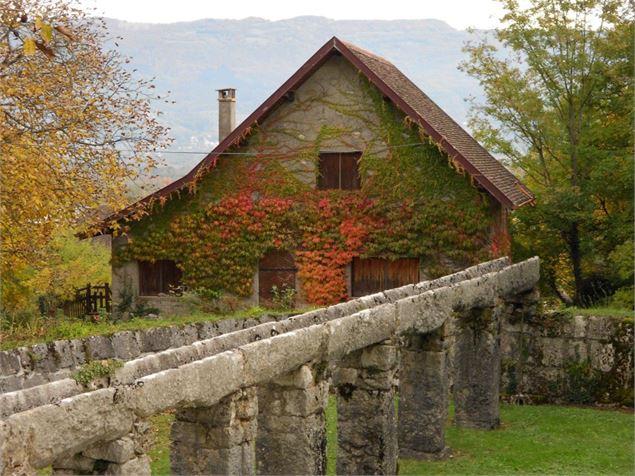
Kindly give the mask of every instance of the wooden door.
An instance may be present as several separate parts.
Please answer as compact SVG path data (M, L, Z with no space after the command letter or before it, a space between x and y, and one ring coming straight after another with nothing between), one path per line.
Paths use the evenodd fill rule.
M408 284L419 282L419 258L401 258L393 261L385 259L375 258L354 258L352 265L352 296L357 297L372 294L377 292L402 286Z
M296 269L293 257L290 253L283 251L273 251L268 253L260 260L258 276L259 284L259 297L261 302L271 301L273 296L271 290L275 285L278 289L289 288L295 290Z

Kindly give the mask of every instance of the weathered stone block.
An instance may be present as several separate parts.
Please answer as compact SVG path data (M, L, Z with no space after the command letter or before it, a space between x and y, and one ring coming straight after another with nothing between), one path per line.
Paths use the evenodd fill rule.
M250 441L254 439L256 434L256 420L251 420L240 424L231 425L210 428L206 436L206 441L204 446L210 448L231 448L235 446L238 446L244 442Z
M74 339L69 341L69 343L75 364L76 367L82 365L87 362L86 349L83 340L79 339Z
M182 345L188 345L198 340L198 330L195 324L188 324L181 327L182 341Z
M249 388L223 398L218 404L211 407L202 407L182 410L177 413L172 429L172 443L171 462L173 474L252 474L254 461L252 445L256 432L257 403L255 389Z
M319 357L322 349L322 344L327 335L324 326L311 326L311 327L279 335L272 338L251 343L242 347L242 353L244 360L244 370L245 384L250 386L269 381L275 377L299 367L305 363Z
M280 380L295 383L299 380L318 382L314 385L310 385L303 389L294 387L284 387L274 384L268 384L258 389L258 398L260 413L258 417L258 433L256 443L257 474L324 474L326 467L326 440L324 412L328 396L327 381L319 379L325 375L307 367L306 369L299 368L293 372L300 375L287 377ZM307 378L307 369L314 378ZM296 413L291 415L288 411Z
M410 331L414 331L422 333L430 332L440 327L452 315L452 307L457 290L445 288L444 289L427 291L425 293L402 299L396 302L399 330L401 332Z
M24 380L23 376L19 375L10 375L5 377L0 377L0 393L4 393L11 392L22 389L23 385L23 380Z
M124 360L131 360L140 355L140 346L137 340L134 332L128 331L114 333L111 338L115 357Z
M573 337L579 339L585 338L587 335L587 326L588 318L585 316L573 316Z
M104 474L118 476L150 476L151 474L150 459L146 456L140 456L122 464L110 463Z
M337 474L395 474L397 469L397 434L394 401L394 376L397 365L396 349L392 345L378 344L349 355L340 364L362 369L357 373L357 379L351 379L352 374L347 376L349 381L343 382L341 374L334 380L337 384L338 445Z
M84 340L87 359L90 361L108 359L113 358L115 355L111 339L107 336L92 336Z
M545 337L540 340L541 354L542 355L541 364L547 367L562 367L566 358L565 343L564 339L558 338L551 338Z
M140 333L140 344L142 352L154 352L164 350L174 345L174 339L176 332L173 328L167 327L159 327L148 329Z
M94 467L95 461L94 459L84 456L80 454L75 454L69 457L63 457L56 460L52 465L55 471L64 470L72 470L84 472L92 472Z
M396 309L394 304L385 304L380 306L329 322L325 325L330 333L328 344L328 354L330 358L335 359L340 358L351 352L388 339L393 336L397 329Z
M314 414L301 417L288 416L284 417L260 415L258 420L258 432L256 446L256 456L257 474L286 475L304 475L311 474L316 475L325 474L326 468L326 435L324 414Z
M31 347L28 353L31 360L31 367L35 372L46 373L57 370L57 363L51 351L50 353L46 344L36 344Z
M195 324L197 328L198 334L198 339L201 340L208 339L219 335L218 327L216 322L203 321L205 322L200 322Z
M325 410L325 406L328 396L328 383L323 381L316 385L303 389L287 390L282 397L283 407L281 414L290 415L296 415L300 416Z
M172 424L171 431L171 440L180 442L182 444L189 445L204 446L206 441L207 431L207 427L196 422L193 422L177 420Z
M590 344L590 358L592 367L603 372L609 372L613 367L615 363L615 349L612 343L608 343L604 344L593 340Z
M572 339L565 342L566 358L567 361L571 361L580 362L586 361L588 357L587 341L582 339Z
M362 353L360 363L362 367L383 370L388 370L392 368L396 365L397 357L397 348L393 345L376 345L365 348Z
M22 382L22 388L26 389L42 385L47 383L46 375L38 372L32 372L24 375L24 378Z
M454 382L455 422L460 427L489 429L498 427L500 423L499 416L500 350L498 343L498 322L496 309L478 309L458 318L463 322L459 325L460 331L456 336L454 351Z
M124 463L133 458L135 454L134 447L134 443L132 439L128 437L124 437L116 440L105 443L95 445L87 449L83 453L84 456L97 460L104 460L116 463Z
M440 458L447 453L445 443L445 424L447 419L448 397L448 370L446 365L447 357L445 351L427 351L414 347L402 348L400 379L399 437L399 451L401 457L408 458L425 459L434 455Z
M313 385L314 383L313 375L309 366L303 365L296 371L287 373L279 376L272 380L272 383L285 387L290 387L303 389Z
M12 351L0 351L0 375L5 376L17 373L21 371L21 366L19 356L16 352Z
M587 336L589 339L610 340L615 333L617 325L616 319L609 317L592 316L588 317Z

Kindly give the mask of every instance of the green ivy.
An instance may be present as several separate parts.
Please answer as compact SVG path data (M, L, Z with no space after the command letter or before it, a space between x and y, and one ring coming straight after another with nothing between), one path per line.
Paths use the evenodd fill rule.
M364 122L373 135L360 160L361 190L320 192L298 178L306 169L315 170L320 150L336 139L344 142L352 130L322 124L314 140L300 139L296 130L283 130L275 123L267 127L254 127L235 151L254 154L220 156L212 172L199 179L191 193L184 192L163 204L157 203L149 215L129 227L130 244L115 256L115 261L172 259L182 269L184 282L192 287L245 296L251 294L253 273L260 258L271 249L306 251L300 276L312 287L322 286L329 291L311 294L323 304L345 298L343 265L355 256L390 258L421 256L430 275L442 275L454 267L470 265L491 257L492 204L489 196L476 188L437 145L380 94L367 80L359 78L371 100L370 112L320 100L322 105ZM301 145L290 151L272 139L274 135L292 138ZM329 267L337 268L337 272L327 275L323 270ZM328 220L329 227L322 226Z

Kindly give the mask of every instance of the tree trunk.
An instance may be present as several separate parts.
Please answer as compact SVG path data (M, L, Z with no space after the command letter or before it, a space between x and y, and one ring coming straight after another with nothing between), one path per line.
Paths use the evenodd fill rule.
M568 242L570 258L572 263L575 287L575 292L573 300L576 305L581 305L582 293L582 279L581 260L580 241L578 223L573 221L570 225L570 229L568 235Z

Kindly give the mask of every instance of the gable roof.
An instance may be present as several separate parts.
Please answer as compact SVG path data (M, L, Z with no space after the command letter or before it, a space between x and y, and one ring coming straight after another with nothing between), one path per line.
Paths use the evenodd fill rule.
M186 175L112 216L108 220L118 220L131 215L137 206L168 197L174 192L184 188L215 166L217 159L230 147L238 144L251 127L261 122L288 94L299 86L328 59L335 54L342 55L403 112L423 128L426 133L453 159L457 161L474 180L507 208L514 209L534 202L534 195L509 171L411 81L395 66L385 59L356 46L333 37L326 43L260 106L224 139L198 164Z

